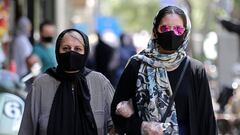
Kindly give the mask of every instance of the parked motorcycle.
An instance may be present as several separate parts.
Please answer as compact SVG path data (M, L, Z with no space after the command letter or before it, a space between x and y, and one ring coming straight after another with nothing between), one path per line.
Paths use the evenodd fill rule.
M6 70L0 70L0 135L17 135L20 125L23 113L24 107L24 100L27 94L27 93L24 89L26 88L25 87L24 83L20 81L19 77L14 73L10 72Z

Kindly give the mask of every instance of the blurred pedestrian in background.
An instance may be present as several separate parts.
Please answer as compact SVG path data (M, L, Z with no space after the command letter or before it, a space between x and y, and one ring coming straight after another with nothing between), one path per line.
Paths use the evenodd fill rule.
M239 84L239 70L240 52L239 54L240 48L240 41L238 44L238 55L237 60L233 67L233 81L231 86L223 86L221 91L220 92L217 102L219 105L219 110L217 114L217 122L219 130L219 134L232 134L236 135L240 134L240 118L239 120L240 112L240 96L239 87L238 85L235 89L233 84ZM237 34L239 39L240 31L240 22L234 19L228 20L230 19L217 18L217 21L228 31Z
M18 20L17 25L16 32L13 39L12 48L11 47L12 51L11 52L13 57L12 57L16 64L16 70L17 74L21 77L25 75L28 71L26 63L26 59L32 52L32 45L29 40L30 34L31 34L32 26L32 25L29 19L28 18L23 16Z
M58 65L56 68L49 68L46 72L35 79L32 89L27 98L19 135L93 135L106 135L109 129L111 129L112 125L110 114L110 103L111 103L114 90L109 81L102 74L86 68L85 65L88 58L89 48L89 43L87 35L75 29L66 29L57 37L55 53Z
M40 59L42 64L42 68L41 71L44 72L49 68L54 67L57 65L55 55L55 51L54 53L55 47L54 43L55 31L55 27L53 23L49 21L45 21L40 24L40 41L35 45L33 49L33 53L37 55Z
M32 88L32 84L35 79L39 74L40 76L41 71L41 67L42 67L41 61L37 55L36 54L32 54L26 58L26 60L28 71L26 75L24 76L23 76L21 80L25 83L26 87L25 89L28 93Z
M113 99L111 113L115 127L118 133L123 134L125 133L133 135L148 134L167 135L173 134L188 135L216 135L217 133L215 118L213 110L209 86L207 76L203 64L187 55L186 49L188 45L190 30L191 32L191 23L186 14L180 8L173 6L167 6L159 11L155 17L153 22L152 37L148 44L148 48L131 58L122 75L119 82Z
M11 41L11 39L8 33L5 33L2 38L0 45L0 65L1 69L7 69L8 67L9 54L10 50L9 52L9 48Z
M101 35L100 33L96 34L98 35L98 42L95 48L94 55L95 63L95 67L96 71L100 72L109 79L112 85L115 86L116 86L117 82L116 75L117 69L119 65L119 60L118 43L113 43L116 41L112 41L116 39L110 39L113 38L113 34L109 32L109 33L106 32Z
M127 33L122 33L120 36L120 47L119 52L120 50L120 54L119 58L120 56L119 64L116 75L117 76L117 80L121 78L120 77L124 69L126 64L127 64L129 58L134 55L136 54L136 49L134 45L133 44L133 40L131 35Z

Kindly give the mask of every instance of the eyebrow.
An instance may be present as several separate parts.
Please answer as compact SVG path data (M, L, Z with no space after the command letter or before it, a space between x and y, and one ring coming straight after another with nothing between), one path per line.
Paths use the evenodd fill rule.
M69 36L79 41L81 47L84 48L85 48L85 44L82 42L81 41L81 40L73 36ZM64 44L64 37L63 37L60 43L61 46L70 46L72 45L68 45L70 44L65 42ZM78 44L77 46L79 46ZM66 37L65 36L65 38L66 38Z
M71 45L67 44L63 44L62 47L71 47ZM79 45L73 47L77 47L84 48L84 46L82 45L79 46Z

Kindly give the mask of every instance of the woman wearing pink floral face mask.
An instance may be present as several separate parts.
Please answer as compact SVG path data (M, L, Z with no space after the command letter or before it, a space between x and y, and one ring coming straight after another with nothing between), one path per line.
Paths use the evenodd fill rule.
M152 33L152 37L149 42L147 48L130 59L122 75L115 93L112 105L112 112L111 112L116 131L120 134L125 134L138 135L140 134L153 135L213 135L217 134L214 112L213 111L209 86L207 76L203 64L196 60L187 56L186 50L188 43L191 26L190 21L185 13L177 7L173 6L169 6L160 10L154 19Z

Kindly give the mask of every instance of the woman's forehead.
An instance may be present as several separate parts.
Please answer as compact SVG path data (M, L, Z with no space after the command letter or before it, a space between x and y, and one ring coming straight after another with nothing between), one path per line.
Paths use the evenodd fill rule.
M183 21L180 15L176 14L168 14L164 16L161 20L160 25L172 25L170 26L174 25L178 25L183 26L183 24L184 26Z
M83 40L82 34L81 36L78 32L72 31L73 32L69 32L64 35L62 39L61 43L67 43L65 42L71 43L76 42L74 43L79 42L79 44L84 45L84 38Z

